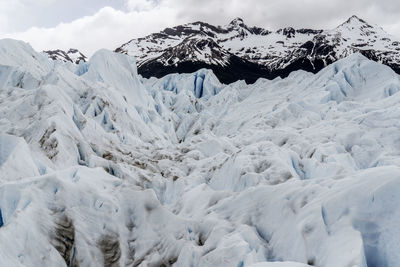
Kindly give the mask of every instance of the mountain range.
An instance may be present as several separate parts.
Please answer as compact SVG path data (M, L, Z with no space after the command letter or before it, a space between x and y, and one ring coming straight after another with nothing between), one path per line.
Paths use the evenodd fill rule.
M144 77L162 77L171 73L190 73L203 68L211 69L223 84L243 80L251 84L261 77L271 79L278 77L287 77L292 71L303 70L315 73L330 64L353 53L360 53L369 59L382 63L392 68L395 72L400 73L400 42L381 28L370 24L357 16L353 16L332 30L283 28L276 31L272 31L258 27L250 27L240 18L233 19L227 26L215 26L200 21L165 29L158 33L151 34L142 38L133 39L115 49L115 52L131 55L137 59L138 72ZM59 59L76 63L80 60L86 60L85 56L77 50L73 49L79 56L70 57L70 52L64 52L60 50L50 51L44 51L53 59Z

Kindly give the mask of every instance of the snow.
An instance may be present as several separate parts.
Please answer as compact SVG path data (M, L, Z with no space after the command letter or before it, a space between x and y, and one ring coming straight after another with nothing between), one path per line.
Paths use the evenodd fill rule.
M18 137L11 135L4 134L0 134L0 180L7 180L11 181L25 177L40 175L38 169L33 159L29 154L30 154L28 146L23 138Z
M399 261L400 187L400 93L400 77L387 67L355 54L330 65L316 74L299 71L291 73L288 78L271 80L261 79L250 86L241 81L228 85L221 84L210 70L203 69L191 74L170 74L160 79L139 77L132 57L101 49L88 62L75 65L60 62L54 63L22 42L10 40L0 40L0 241L0 260L4 266L178 266L225 266L278 267L397 266ZM23 73L27 77L23 85L14 79Z
M390 35L377 25L371 25L356 16L352 17L334 29L326 30L296 29L290 27L274 31L248 26L239 18L235 19L228 25L215 27L205 23L198 22L181 25L173 28L168 28L161 32L149 35L143 38L134 39L116 49L118 52L134 56L140 66L145 68L147 63L156 61L166 66L172 66L184 61L189 62L198 62L225 67L230 63L229 56L234 55L254 63L264 65L272 72L283 69L307 55L312 64L317 63L315 67L319 69L318 65L321 60L326 64L333 62L352 54L359 53L367 54L369 58L393 67L397 69L400 58L400 43L395 36ZM205 41L213 44L211 49L197 43ZM310 48L314 45L313 51L307 51L307 47Z
M79 50L71 48L67 52L59 49L55 50L51 50L43 51L42 54L43 55L55 61L59 61L63 63L68 63L66 64L67 66L69 62L71 65L78 64L82 61L82 62L86 62L86 56L82 54Z
M302 267L311 266L309 265L299 263L291 262L266 262L262 263L258 263L250 265L249 267Z
M119 49L129 55L135 56L139 67L150 60L158 58L163 55L165 51L170 48L178 50L194 49L186 53L192 58L185 58L185 60L198 61L224 66L227 64L229 57L228 51L240 57L256 61L267 65L271 64L279 57L287 56L293 48L297 48L305 42L311 40L314 36L310 34L297 32L294 38L289 38L282 34L282 30L264 35L254 34L248 30L241 19L237 18L228 25L221 27L222 33L216 32L207 26L201 26L196 23L186 24L181 26L187 31L180 34L171 36L157 35L150 35L143 38L134 39L123 45ZM222 54L222 59L218 60L212 54L211 48L207 47L202 51L199 50L192 44L204 40L213 41L222 47L217 51ZM165 65L174 65L165 60L159 60ZM248 53L248 49L254 50L254 53ZM174 61L178 60L175 54ZM182 57L182 52L178 54Z
M21 41L16 41L9 39L3 39L0 45L0 62L1 60L0 69L0 87L10 86L14 86L22 88L30 89L38 86L41 80L45 78L44 76L50 71L54 63L50 61L43 55L37 53L27 44ZM25 72L26 69L29 69L29 72ZM13 47L12 51L9 47Z

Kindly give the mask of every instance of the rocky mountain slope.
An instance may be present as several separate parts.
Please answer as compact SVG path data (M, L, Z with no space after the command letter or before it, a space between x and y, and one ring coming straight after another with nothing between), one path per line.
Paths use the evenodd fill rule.
M46 55L47 54L50 59L55 60L59 60L63 62L70 62L75 64L79 64L80 61L86 62L87 58L84 54L82 54L79 50L70 48L67 52L59 49L55 50L51 50L43 51Z
M52 61L23 42L0 39L0 241L0 263L5 266L203 266L299 267L378 266L397 267L399 262L400 184L400 77L391 69L357 53L333 63L316 74L296 70L286 78L272 80L260 79L250 86L241 81L228 85L221 84L211 70L203 70L188 74L170 74L162 78L140 79L133 57L105 50L97 51L88 62L77 65Z
M331 63L354 53L360 53L372 60L377 61L389 66L395 71L400 73L400 42L385 32L380 27L371 25L356 16L353 16L333 30L319 30L286 28L275 31L271 31L257 27L249 27L239 17L225 26L215 26L201 22L191 23L166 29L158 33L152 34L142 38L134 39L119 47L114 51L134 56L137 60L139 73L146 77L161 77L170 73L186 73L195 71L201 68L212 69L219 79L226 84L242 79L250 83L254 82L260 77L272 79L279 76L286 77L290 72L301 69L315 73Z

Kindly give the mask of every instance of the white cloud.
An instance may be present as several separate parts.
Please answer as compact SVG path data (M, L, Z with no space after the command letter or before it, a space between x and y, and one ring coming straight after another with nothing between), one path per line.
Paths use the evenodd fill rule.
M177 23L175 11L168 8L147 10L139 12L135 11L127 12L116 10L110 7L104 7L92 16L83 17L70 23L62 23L53 28L40 28L34 27L24 32L4 35L4 37L19 39L29 42L36 50L40 51L50 49L67 49L72 47L77 48L89 55L101 48L113 49L135 37L140 37L150 33L158 31L166 26L172 26Z
M14 24L12 20L10 20L10 14L15 14L17 17L18 15L17 11L20 10L24 13L24 5L18 0L4 0L0 1L0 33L4 33L10 29L14 30L15 29L16 29Z
M144 11L148 11L156 7L158 3L159 2L157 2L153 0L127 0L127 3L126 3L128 10L133 11L138 11L136 12Z

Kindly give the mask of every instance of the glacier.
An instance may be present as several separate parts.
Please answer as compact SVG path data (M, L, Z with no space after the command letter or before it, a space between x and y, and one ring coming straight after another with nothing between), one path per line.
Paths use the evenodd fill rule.
M142 78L137 72L135 60L131 57L105 50L98 51L88 61L75 65L69 62L53 61L21 41L5 39L0 41L0 259L2 266L177 266L301 267L305 266L350 267L398 266L400 259L400 197L400 76L388 67L355 54L331 64L316 74L300 71L293 72L285 79L261 79L250 85L240 81L227 85L220 83L211 70L203 69L191 74L170 74L162 78Z

